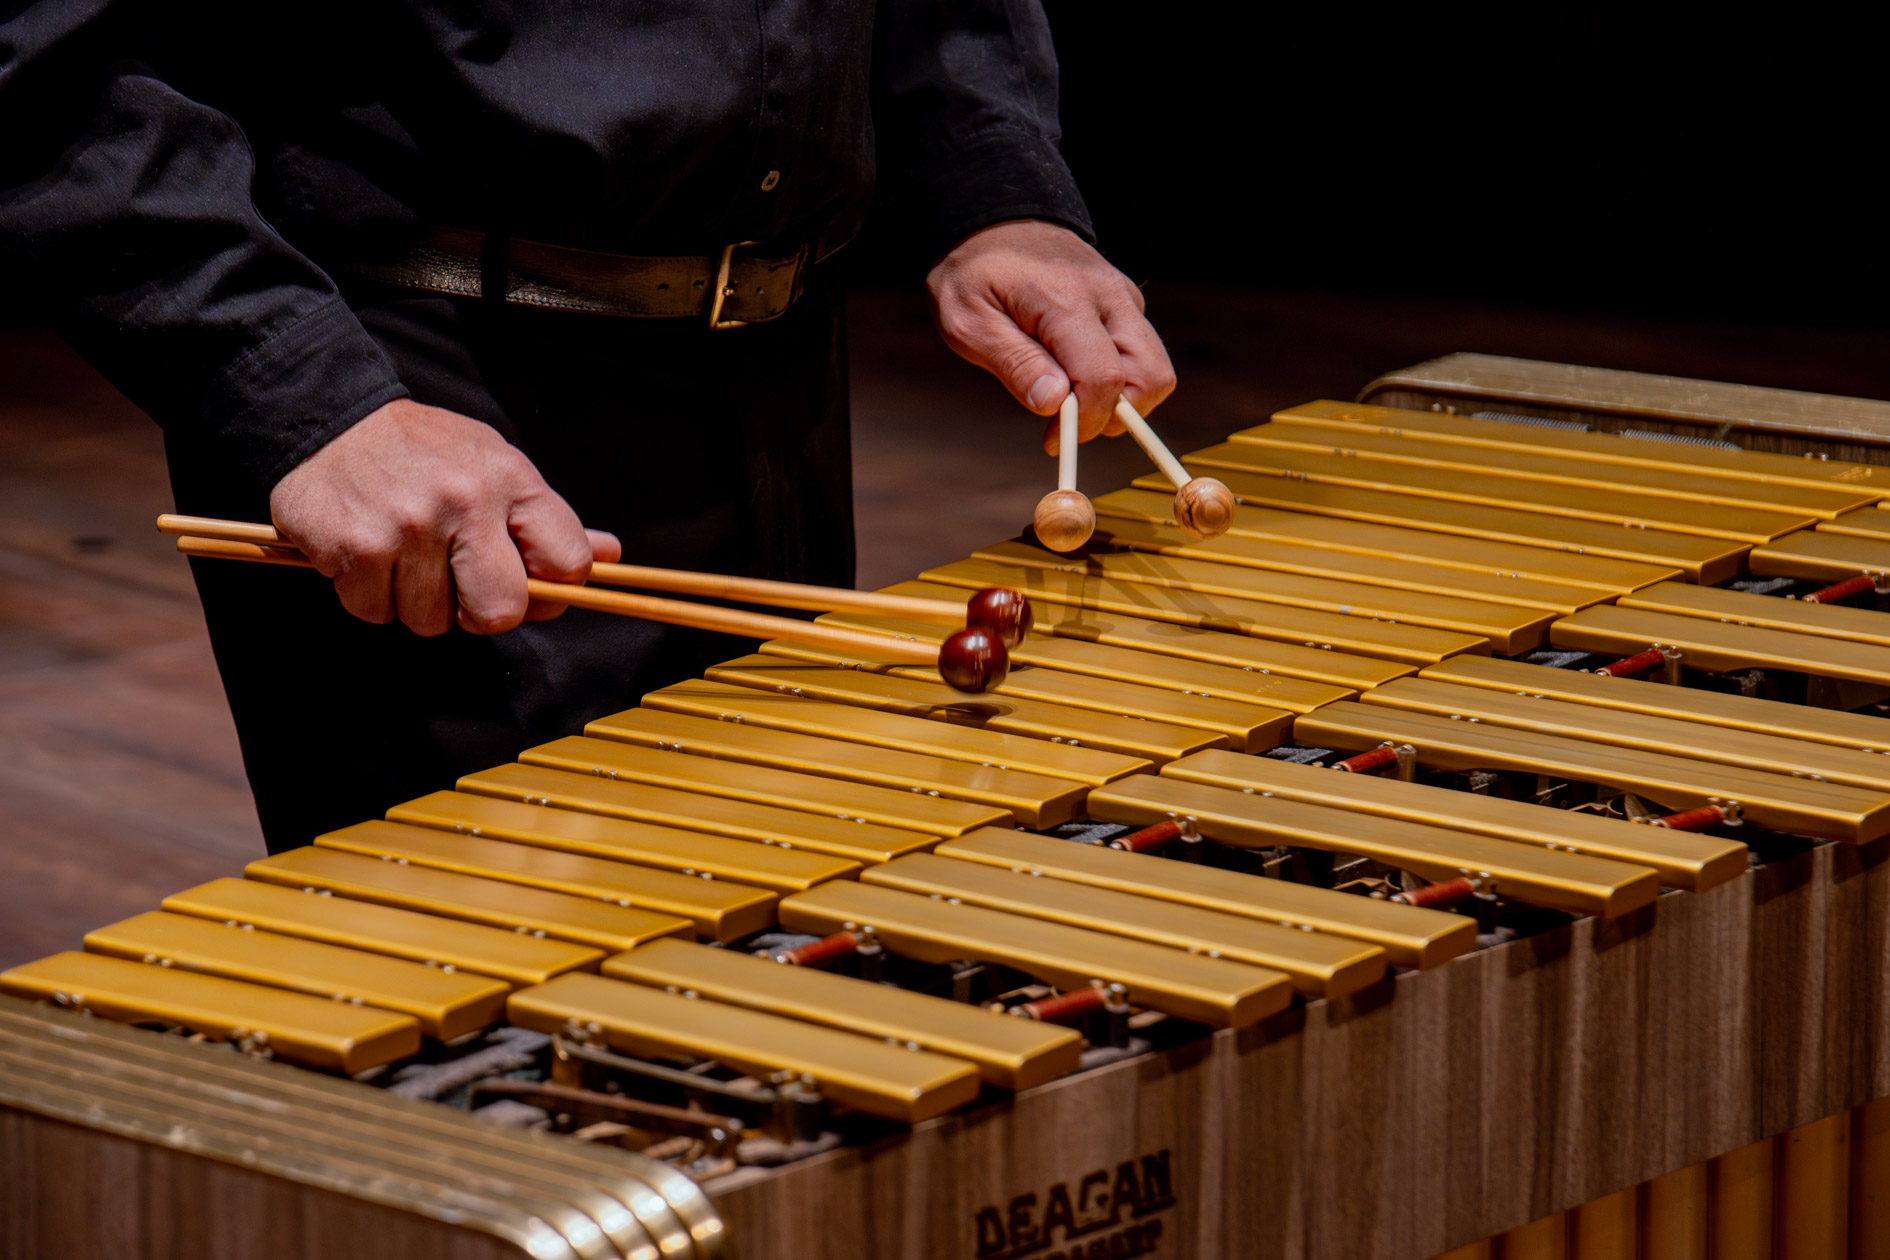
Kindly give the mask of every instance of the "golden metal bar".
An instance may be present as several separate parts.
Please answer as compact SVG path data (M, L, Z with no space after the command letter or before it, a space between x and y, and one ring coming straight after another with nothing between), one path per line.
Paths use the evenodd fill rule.
M1124 892L1269 923L1279 923L1379 946L1395 966L1420 969L1440 965L1475 948L1476 922L1464 916L1363 897L1324 888L1141 854L992 828L940 844L938 856L1056 880Z
M1087 727L1088 711L1135 720L1150 720L1174 726L1191 727L1218 737L1213 742L1251 751L1265 751L1287 740L1293 715L1285 710L1023 665L1012 669L1006 679L976 699L992 696L1050 704L1084 712L1081 727ZM938 681L937 671L865 658L838 656L778 639L761 644L762 653L797 660L837 665L868 672L884 672L926 683Z
M1558 621L1551 629L1551 640L1556 646L1626 656L1659 644L1679 648L1687 665L1715 672L1729 672L1753 668L1791 671L1877 685L1890 685L1890 648L1754 626L1746 626L1636 608L1600 606Z
M162 1021L217 1039L238 1039L260 1035L279 1058L307 1066L353 1074L418 1053L421 1042L419 1022L407 1015L219 977L196 974L93 954L66 952L0 972L0 993L30 1000L59 1001L88 1010L102 1018L126 1022Z
M1431 563L1423 550L1400 556L1383 556L1333 550L1277 540L1258 540L1230 534L1203 541L1177 527L1113 518L1102 518L1084 554L1107 548L1238 567L1341 580L1390 589L1512 605L1564 614L1603 600L1625 588L1610 590L1527 577L1514 571L1499 573Z
M1301 678L1356 692L1412 672L1416 666L1370 656L1338 651L1087 608L1078 605L1039 602L1034 605L1035 627L1041 634L1129 649L1145 654L1206 663L1251 672ZM934 598L955 597L962 602L973 594L972 589L915 581L886 588L894 593L925 592Z
M1427 564L1488 574L1511 575L1616 593L1685 575L1678 566L1621 560L1570 550L1469 537L1404 526L1384 525L1326 515L1243 506L1235 508L1232 525L1224 537L1263 543L1291 543L1310 548L1389 558L1421 557ZM1100 495L1092 501L1101 526L1116 533L1118 519L1156 526L1173 527L1174 495L1131 488Z
M1164 777L1248 793L1262 793L1289 800L1485 835L1522 844L1564 850L1655 869L1663 883L1699 893L1735 878L1748 868L1748 852L1744 844L1695 833L1636 825L1619 820L1372 775L1347 774L1312 766L1209 750L1163 767Z
M1005 810L803 774L633 746L585 737L568 737L521 752L520 762L609 778L768 804L941 836L959 835L974 828L1010 820Z
M319 895L254 880L218 879L163 899L163 910L402 959L498 979L514 987L540 983L568 970L595 970L605 955L602 950L561 941L539 938L397 908Z
M726 798L600 778L594 775L512 763L462 777L455 787L464 792L799 849L863 863L880 862L907 852L925 851L938 842L937 836Z
M688 919L504 882L311 847L299 848L252 862L245 869L245 878L507 929L527 935L577 943L607 950L623 950L666 935L694 935L694 924Z
M1838 484L1813 485L1726 478L1695 471L1676 464L1604 463L1525 446L1469 446L1434 441L1381 428L1360 426L1341 430L1278 420L1231 435L1230 442L1264 448L1268 459L1293 460L1300 452L1395 464L1441 473L1462 472L1500 477L1554 487L1583 489L1814 516L1824 520L1876 501L1882 493Z
M1023 825L1045 830L1080 816L1086 790L1081 784L1024 771L902 751L652 709L634 709L593 721L585 727L586 736L702 756L968 802L1001 810Z
M1820 522L1816 527L1817 532L1852 536L1890 544L1890 513L1883 511L1881 504L1875 507L1865 508L1842 514L1833 520Z
M1575 853L1551 851L1490 837L1163 777L1139 776L1091 794L1091 815L1107 821L1146 825L1166 819L1191 820L1203 835L1227 844L1253 848L1287 845L1363 855L1434 881L1468 875L1489 878L1500 895L1569 912L1615 917L1651 903L1658 891L1658 875L1650 868Z
M1421 626L1486 638L1495 652L1512 655L1540 646L1552 615L1545 610L1367 584L1128 551L1092 551L1070 556L1018 540L981 547L971 558L996 564L1042 569L1111 581L1188 591L1198 595L1232 598Z
M687 680L645 695L642 707L773 730L782 730L981 765L989 765L1067 780L1092 787L1153 768L1146 759L872 709L705 680Z
M609 901L691 920L699 937L728 941L773 925L774 894L762 889L574 854L381 821L369 821L316 837L318 847Z
M1850 1202L1850 1260L1890 1260L1890 1098L1878 1098L1852 1110L1852 1178Z
M1665 717L1876 752L1890 751L1890 734L1881 718L1688 687L1677 687L1643 679L1617 678L1585 671L1547 668L1525 662L1462 656L1425 669L1419 676L1440 681Z
M500 1022L509 985L491 978L430 967L377 954L157 910L88 932L84 948L89 952L315 995L322 998L394 1011L416 1018L425 1036L446 1041Z
M1567 1260L1567 1252L1569 1226L1566 1214L1557 1213L1507 1231L1496 1237L1496 1260Z
M1851 1116L1848 1110L1795 1128L1779 1137L1778 1159L1776 1260L1833 1260L1847 1255L1849 1205Z
M1165 656L1073 638L1061 638L1045 633L1032 633L1010 651L1011 667L1028 666L1247 704L1255 704L1297 714L1337 700L1356 698L1356 690L1303 679ZM832 614L834 624L926 641L942 641L950 629L924 623L848 614Z
M1774 1231L1775 1139L1765 1139L1708 1161L1710 1229L1713 1239L1713 1260L1772 1260Z
M1276 412L1273 419L1310 427L1324 427L1343 432L1364 429L1446 444L1547 453L1604 464L1673 469L1730 479L1773 484L1849 489L1879 480L1890 493L1890 481L1882 468L1834 460L1811 459L1768 452L1739 450L1627 438L1615 433L1585 432L1431 412L1322 400ZM1230 440L1241 440L1249 430L1231 435Z
M754 655L715 665L706 672L710 680L901 714L1133 756L1157 764L1199 749L1223 745L1223 738L1204 730L988 694L973 696L956 692L944 685L810 661L796 661L776 656Z
M1890 542L1821 530L1797 532L1753 550L1749 563L1752 574L1763 576L1780 576L1836 582L1865 572L1874 573L1890 571Z
M1136 894L1054 879L1046 880L992 866L922 853L879 866L862 877L865 883L926 896L952 899L1029 918L1089 929L1269 968L1286 974L1298 991L1312 998L1338 998L1382 980L1389 962L1384 951L1362 942Z
M834 856L634 822L469 793L441 792L393 807L387 815L389 821L592 857L756 887L779 893L797 891L828 879L856 877L861 864Z
M1664 584L1622 598L1619 605L1700 618L1890 647L1890 616L1872 609L1833 604L1825 605L1718 587L1699 587L1688 584Z
M749 954L674 941L658 941L607 960L602 973L611 978L674 991L692 991L707 999L909 1045L973 1062L989 1085L1014 1091L1047 1082L1075 1070L1085 1045L1082 1036L1069 1028L989 1012L979 1007L807 967L786 966Z
M1890 758L1827 744L1694 723L1684 719L1635 713L1419 678L1400 681L1368 694L1366 703L1629 748L1663 752L1687 758L1860 788L1879 794L1890 793Z
M935 964L972 960L1014 967L1062 989L1082 989L1094 980L1125 985L1132 1003L1218 1027L1244 1027L1281 1010L1291 1001L1291 982L1280 972L1108 934L854 882L823 886L784 900L781 911L784 928L823 934L871 925L883 945L899 954Z
M1625 1189L1581 1205L1570 1211L1570 1260L1638 1260L1638 1186Z
M1344 455L1230 442L1184 455L1183 464L1196 475L1219 475L1215 470L1296 478L1359 489L1417 495L1661 531L1701 535L1757 545L1812 524L1822 517L1810 511L1782 511L1684 500L1590 485L1567 485L1457 468L1433 468Z
M513 1023L542 1032L559 1032L570 1022L597 1026L607 1045L639 1057L688 1057L709 1059L766 1081L778 1071L813 1077L822 1093L853 1109L892 1120L915 1124L974 1100L981 1082L973 1064L931 1052L910 1050L868 1037L709 1000L689 998L585 973L573 973L513 994L507 1006Z
M1209 595L1183 589L1102 578L1067 569L1037 568L972 559L928 569L921 577L927 581L974 590L989 586L1009 586L1030 596L1041 617L1044 604L1065 605L1289 643L1423 665L1460 652L1490 652L1488 637L1289 605Z
M1240 504L1278 509L1518 544L1680 569L1689 580L1706 583L1727 581L1743 572L1748 546L1720 538L1545 514L1526 507L1510 508L1389 491L1376 491L1264 473L1242 473L1229 470L1212 473L1230 487ZM1136 488L1172 493L1164 479L1145 475L1133 483Z
M1643 1256L1675 1260L1708 1260L1709 1222L1707 1164L1701 1163L1649 1180L1641 1189L1640 1249Z
M1421 763L1448 770L1490 769L1545 774L1603 785L1639 795L1676 811L1717 802L1738 801L1745 818L1778 831L1864 843L1890 831L1890 797L1861 789L1526 730L1458 721L1434 714L1394 710L1383 706L1341 703L1299 720L1298 737L1310 745L1353 751L1375 748L1386 739L1415 746Z

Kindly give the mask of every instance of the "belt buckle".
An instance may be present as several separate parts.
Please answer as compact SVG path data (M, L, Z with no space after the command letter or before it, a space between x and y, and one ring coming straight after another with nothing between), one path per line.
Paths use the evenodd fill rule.
M735 290L729 284L733 253L738 249L759 243L755 241L743 241L725 246L721 251L710 304L707 314L707 325L712 331L746 326L747 320L722 320L721 315L727 298L734 295Z

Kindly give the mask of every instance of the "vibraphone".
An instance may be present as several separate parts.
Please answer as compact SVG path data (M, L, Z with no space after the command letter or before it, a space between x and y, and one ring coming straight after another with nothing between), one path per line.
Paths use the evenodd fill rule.
M1636 380L1460 356L1380 381L1406 408L1314 402L1182 459L1239 496L1232 529L1206 542L1174 526L1172 486L1159 477L1096 499L1097 533L1073 555L1013 539L891 589L951 601L998 584L1029 594L1037 620L992 694L963 696L922 666L773 642L556 742L93 933L74 951L0 977L0 1253L453 1254L648 1258L926 1255L981 1260L1165 1257L1786 1257L1890 1257L1890 888L1890 619L1876 604L1890 585L1890 468L1626 435ZM1740 404L1802 444L1830 441L1800 397L1653 381L1646 429L1718 426ZM1838 399L1853 457L1890 449L1890 416ZM951 627L850 612L821 620L851 630L932 642ZM1517 380L1562 381L1550 404Z

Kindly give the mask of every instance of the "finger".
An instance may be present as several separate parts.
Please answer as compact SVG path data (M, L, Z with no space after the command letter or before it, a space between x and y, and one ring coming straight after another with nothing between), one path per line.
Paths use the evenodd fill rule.
M621 541L611 533L587 528L584 532L590 542L593 562L614 563L622 557ZM550 620L562 614L568 605L556 602L531 599L524 620L530 622Z
M1126 366L1113 338L1095 309L1077 308L1057 311L1041 322L1038 334L1071 380L1079 403L1079 439L1086 442L1105 432L1113 417L1113 410L1126 382Z
M344 609L354 617L372 624L385 624L394 618L395 606L392 584L393 566L391 558L356 554L341 561L334 575L335 590Z
M451 575L445 549L440 540L431 537L414 542L397 557L392 576L392 589L400 621L419 636L430 637L445 633L452 625L454 608Z
M529 600L524 562L508 531L495 520L463 532L454 539L450 555L450 568L458 599L457 622L463 629L476 634L494 634L515 628L524 618Z
M604 531L586 528L585 532L590 541L592 561L596 562L613 563L621 559L622 547L620 540L613 534Z
M1104 313L1104 321L1116 343L1125 367L1124 397L1145 417L1172 394L1176 384L1175 370L1157 332L1139 310L1120 307Z
M594 552L592 539L575 513L561 497L547 487L514 502L506 525L526 572L533 577L548 581L580 583L587 579Z
M961 355L994 375L1020 404L1036 414L1053 416L1069 388L1069 379L1054 357L1041 343L1022 330L1010 314L991 306L967 304L940 315L940 325L949 343Z

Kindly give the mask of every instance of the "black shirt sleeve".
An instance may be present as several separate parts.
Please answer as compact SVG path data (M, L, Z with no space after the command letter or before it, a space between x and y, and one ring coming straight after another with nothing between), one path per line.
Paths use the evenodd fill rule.
M1094 240L1087 209L1059 150L1056 59L1047 22L1038 0L883 0L875 51L874 114L882 187L887 207L929 263L972 233L1007 219L1039 219L1058 223Z
M251 199L256 164L241 128L228 116L176 90L139 59L109 0L40 0L0 24L0 176L0 262L17 299L53 326L128 397L187 447L208 444L265 490L320 446L381 405L406 394L387 358L350 311L329 277L288 243L260 216Z

